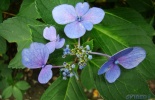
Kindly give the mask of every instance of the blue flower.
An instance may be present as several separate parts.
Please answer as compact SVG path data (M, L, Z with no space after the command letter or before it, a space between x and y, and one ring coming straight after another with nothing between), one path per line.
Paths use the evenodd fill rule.
M48 40L50 40L50 42L45 45L48 47L50 53L54 52L55 48L57 49L62 48L65 42L65 39L63 38L60 39L59 35L56 35L56 29L52 26L48 27L50 28L46 27L43 32L43 37Z
M46 65L47 61L49 57L49 51L47 47L45 47L47 46L41 43L37 43L35 42L30 45L30 48L26 49L23 49L22 54L22 62L25 67L32 69L41 68L41 69L40 73L38 77L38 81L43 84L47 83L52 77L52 75L53 75L51 70L52 66L53 65Z
M84 35L87 29L88 31L92 30L93 26L93 24L97 24L101 22L104 17L105 13L102 9L95 7L89 9L89 4L85 2L83 3L77 3L75 7L75 9L72 5L64 4L58 6L53 9L52 13L54 20L59 24L63 24L61 25L68 24L65 27L64 31L66 35L70 38L78 38Z
M131 48L127 48L117 53L112 56L111 57L109 60L102 65L98 72L98 75L104 74L105 72L105 77L108 82L111 83L115 82L118 77L119 77L121 72L119 66L117 65L120 65L126 69L131 69L135 67L141 62L145 59L146 55L146 53L144 49L140 47L129 47Z

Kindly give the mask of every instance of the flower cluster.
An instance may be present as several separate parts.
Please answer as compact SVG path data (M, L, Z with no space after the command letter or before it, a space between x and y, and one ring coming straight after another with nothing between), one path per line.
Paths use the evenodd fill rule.
M74 68L75 68L75 64L71 64L64 62L63 65L64 68L61 68L60 70L62 73L64 81L65 79L66 81L67 77L71 77L75 75Z
M68 55L76 56L75 57L75 61L68 63L64 62L61 69L60 70L63 76L64 81L65 80L73 76L77 77L78 75L75 73L77 69L76 64L78 65L79 69L83 69L87 64L89 60L93 58L91 54L95 54L108 57L110 59L102 65L98 72L98 76L105 73L105 77L108 82L111 83L115 82L118 77L119 77L121 72L119 66L120 65L126 69L131 69L135 67L145 59L146 55L146 53L144 49L140 47L133 47L127 48L111 56L105 54L94 52L92 52L89 45L84 46L80 46L80 41L78 41L78 45L77 45L72 49L70 49L69 45L66 45L66 47L63 51L63 58L64 58ZM72 39L79 38L79 39L86 33L86 29L88 31L92 30L94 24L97 24L101 22L104 17L105 13L102 9L94 7L89 9L89 4L85 2L83 3L77 3L74 9L73 5L63 4L56 7L52 10L53 19L59 24L63 24L61 25L67 24L64 29L66 36ZM54 52L55 49L59 49L62 48L65 43L65 39L64 38L60 38L59 35L56 35L56 29L52 26L48 27L44 27L46 28L43 30L43 36L46 40L50 41L46 44L34 42L30 45L30 48L27 48L23 49L22 54L22 62L25 67L32 69L41 68L41 70L38 77L39 82L43 84L47 83L52 77L53 76L52 71L51 69L55 67L50 64L46 65L47 62L50 54Z
M91 52L90 47L91 46L87 45L85 47L77 45L72 49L70 50L69 46L68 44L64 50L63 55L64 53L63 57L65 57L67 55L76 55L79 68L79 69L83 69L87 64L88 60L91 60L92 59L92 55L88 54Z

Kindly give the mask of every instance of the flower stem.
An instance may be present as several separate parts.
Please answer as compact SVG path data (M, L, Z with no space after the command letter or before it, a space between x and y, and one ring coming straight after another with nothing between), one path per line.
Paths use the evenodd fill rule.
M99 56L104 56L108 58L112 57L106 54L95 52L90 52L90 54L101 55Z
M80 38L78 38L78 47L80 47Z
M52 66L52 68L63 68L65 66Z

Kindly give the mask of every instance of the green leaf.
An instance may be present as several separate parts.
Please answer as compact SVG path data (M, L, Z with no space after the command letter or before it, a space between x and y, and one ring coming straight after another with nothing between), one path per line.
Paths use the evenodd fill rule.
M46 92L42 95L41 100L87 100L82 89L80 84L79 83L75 78L76 77L73 77L68 80L64 80L60 77L45 91Z
M105 16L107 15L115 16L117 18L121 20L121 19L127 22L127 23L131 23L142 28L141 29L145 31L146 34L148 34L149 36L152 36L155 31L154 31L154 28L152 26L148 24L140 14L137 12L136 11L129 8L116 8L116 9L111 9L111 10L106 11L106 15ZM114 23L112 22L113 20L109 21L110 19L108 19L107 21L110 22L109 24ZM116 24L116 22L118 22L118 26L121 23L116 20L115 20L116 22L114 22ZM107 23L106 20L102 21L106 23ZM135 1L135 0L134 0Z
M0 12L0 23L2 23L3 19L3 17L1 11Z
M8 9L10 4L10 0L1 0L0 7L0 11L4 11Z
M53 20L52 13L53 8L61 4L70 4L75 6L75 4L79 2L83 2L83 0L45 0L47 1L43 0L38 0L36 1L38 10L42 18L46 23L50 24L54 24L56 22Z
M12 86L8 86L10 87L5 88L3 92L2 93L2 98L6 99L7 98L8 98L12 95L13 91L13 87Z
M16 99L17 100L22 100L23 98L23 96L21 90L19 90L15 85L13 88L13 95Z
M1 25L0 23L0 35L4 38L9 42L12 43L12 42L16 42L18 46L17 51L18 51L14 58L10 61L9 66L9 68L22 68L24 67L21 62L21 51L25 48L29 47L29 46L32 41L31 33L29 28L28 25L39 25L40 23L38 21L31 19L23 17L15 17L4 21Z
M98 90L103 98L110 100L115 100L113 99L121 100L125 99L128 94L139 94L139 95L143 94L147 94L151 96L153 96L151 92L148 87L147 80L153 79L155 75L154 71L155 69L154 64L155 66L155 57L154 59L155 53L155 47L152 41L152 40L151 36L150 38L147 32L151 32L153 30L149 28L147 28L148 31L145 31L146 29L144 29L135 22L130 20L132 19L126 17L122 17L114 13L108 12L107 11L105 17L103 21L100 25L95 25L95 26L91 32L91 36L94 40L95 43L101 48L102 52L106 53L107 54L112 55L121 50L127 47L134 46L139 46L145 49L147 53L146 59L142 62L135 68L128 70L121 67L121 74L119 78L115 82L111 84L106 81L104 75L98 76L97 73L101 65L105 63L105 60L103 59L102 63L97 62L97 60L93 61L90 62L90 64L94 74L93 74L95 85ZM128 10L126 10L126 13L128 13ZM94 56L93 59L97 59ZM90 73L88 70L88 74L90 74L91 70ZM133 14L130 15L134 15L134 12Z
M7 47L6 42L6 40L0 36L0 45L1 43L0 50L0 54L5 54L6 50L6 45Z
M87 45L91 46L90 47L90 50L94 49L93 48L93 40L89 40L91 41L87 41L81 45L85 46L84 47Z
M82 71L81 76L80 74L81 78L81 82L87 90L93 89L95 87L94 84L94 78L92 72L93 74L93 70L91 69L91 65L89 64L88 63L86 67L85 65L85 67Z
M151 9L153 9L153 1L151 0L127 0L127 2L129 5L129 6L133 8L139 12L143 12L147 11Z
M35 19L40 18L40 16L37 10L36 5L36 0L24 0L22 3L21 7L20 8L20 12L19 10L18 16L24 16L30 18L34 18Z
M0 63L0 73L1 71L0 75L6 78L12 77L12 69L8 68L8 66L7 65L2 63L1 65Z
M15 86L21 90L26 90L31 87L30 86L26 81L25 81L20 81L16 83Z

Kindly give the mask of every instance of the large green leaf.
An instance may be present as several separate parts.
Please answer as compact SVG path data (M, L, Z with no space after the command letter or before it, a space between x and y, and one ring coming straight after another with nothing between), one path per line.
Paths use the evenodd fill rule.
M62 77L60 77L45 91L46 92L42 95L41 100L87 100L84 94L84 90L83 92L81 85L80 86L79 81L76 80L75 77L73 77L68 80L63 80Z
M148 87L147 81L154 78L155 76L154 69L155 71L155 56L155 47L152 41L152 38L149 37L147 31L133 22L133 21L128 20L128 18L124 18L115 14L116 13L106 12L106 14L102 24L98 25L95 25L95 26L91 32L91 37L94 38L94 42L102 49L102 52L112 55L117 52L127 47L132 46L138 46L142 47L146 50L147 54L146 59L140 64L135 68L129 70L121 68L121 73L120 77L116 80L116 82L110 84L105 80L104 75L98 76L97 73L101 65L105 63L105 59L97 59L94 57L92 58L97 60L92 61L87 66L89 70L84 70L85 73L88 73L89 77L90 78L85 78L85 81L89 81L92 83L90 84L95 83L95 85L102 97L108 100L115 100L113 99L121 100L125 99L128 94L139 95L148 95L153 96ZM147 29L150 33L152 29L147 28ZM128 11L125 12L128 13ZM93 71L93 76L92 74ZM92 75L91 77L89 76Z
M70 4L75 6L75 4L79 2L83 2L83 0L37 0L36 4L37 2L37 7L40 14L42 18L46 23L53 24L56 22L53 20L52 13L53 8L61 4Z
M19 10L18 16L24 16L30 18L34 18L35 19L40 18L40 16L37 10L36 5L36 1L38 0L24 0L22 3L22 4L20 8L20 12Z
M151 0L127 0L127 2L129 5L129 6L133 8L139 12L143 12L147 11L151 9L153 9L153 1Z
M116 8L118 9L113 9L106 11L106 14L114 16L118 18L119 19L121 19L127 22L127 23L131 23L136 25L137 26L141 27L145 32L146 30L146 33L150 36L154 35L152 34L155 33L154 28L146 22L142 16L137 12L134 10L130 8Z
M21 52L23 49L24 48L29 47L29 46L32 41L32 39L29 27L27 26L30 25L34 25L41 24L37 21L32 19L30 19L23 17L13 17L15 18L11 18L5 21L1 24L0 25L0 36L1 36L7 40L7 41L11 43L12 42L16 42L18 46L17 51L18 51L15 57L10 61L9 66L9 67L14 68L23 68L23 66L21 62Z

